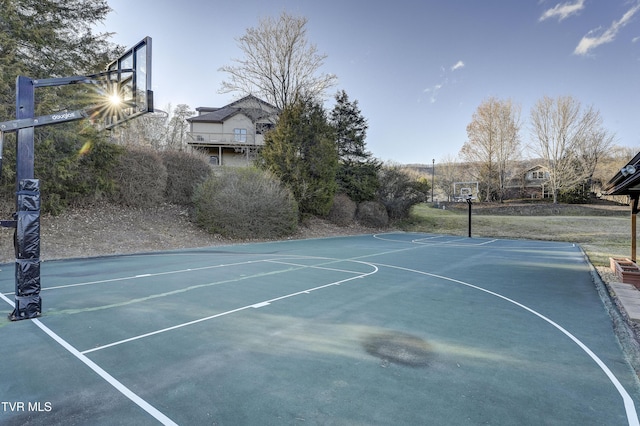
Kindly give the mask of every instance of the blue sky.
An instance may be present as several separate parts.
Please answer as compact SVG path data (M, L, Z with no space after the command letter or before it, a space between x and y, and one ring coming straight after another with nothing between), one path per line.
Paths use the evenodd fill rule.
M259 18L279 15L282 11L307 18L307 38L327 57L321 72L337 74L339 84L329 92L328 108L333 107L333 96L337 90L345 90L351 100L357 100L363 115L368 121L367 146L378 159L406 164L438 162L448 156L456 156L467 139L466 128L479 105L490 97L510 99L522 107L522 139L525 144L531 141L528 122L531 107L543 96L571 95L585 106L592 105L601 112L605 128L616 135L616 144L640 149L640 0L421 0L398 0L391 2L373 2L365 0L246 0L235 2L204 0L108 0L113 12L97 30L117 33L110 40L129 47L147 35L153 38L153 85L156 107L163 109L168 105L187 104L193 109L200 106L222 106L234 100L234 94L219 94L220 84L227 77L219 68L242 56L236 41L248 28L258 26Z

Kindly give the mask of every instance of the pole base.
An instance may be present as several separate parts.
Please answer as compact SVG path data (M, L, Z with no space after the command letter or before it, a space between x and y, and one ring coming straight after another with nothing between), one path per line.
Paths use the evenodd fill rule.
M13 312L8 315L9 320L14 321L36 318L40 316L42 311L42 305L40 295L33 295L29 296L15 296L15 307Z

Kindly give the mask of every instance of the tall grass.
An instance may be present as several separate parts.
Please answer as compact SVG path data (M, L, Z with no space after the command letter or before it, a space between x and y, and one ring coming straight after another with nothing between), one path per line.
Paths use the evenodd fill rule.
M546 215L524 216L502 215L472 215L472 237L486 237L510 239L528 239L577 243L583 248L594 266L605 266L609 264L609 257L629 257L631 248L630 218L618 216L566 216ZM421 204L413 208L410 218L400 224L402 230L464 236L468 236L468 213L463 210L442 210L426 204Z

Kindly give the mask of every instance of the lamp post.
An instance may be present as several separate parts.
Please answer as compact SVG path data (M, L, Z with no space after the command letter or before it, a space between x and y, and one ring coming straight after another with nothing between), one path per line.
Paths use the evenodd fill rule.
M432 159L432 166L431 193L431 201L434 205L435 204L434 199L434 182L435 164L435 159Z

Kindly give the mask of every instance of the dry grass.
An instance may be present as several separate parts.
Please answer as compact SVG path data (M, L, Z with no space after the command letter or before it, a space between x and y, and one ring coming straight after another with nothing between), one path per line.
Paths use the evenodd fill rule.
M587 254L594 266L605 266L609 264L609 257L630 257L631 245L629 207L625 206L604 207L600 206L556 206L549 204L521 206L505 205L501 208L495 205L488 206L477 203L472 206L472 236L514 239L529 239L553 241L564 241L580 244ZM411 219L402 224L403 230L468 236L468 206L464 203L459 205L449 205L445 210L425 204L419 205L413 209Z

